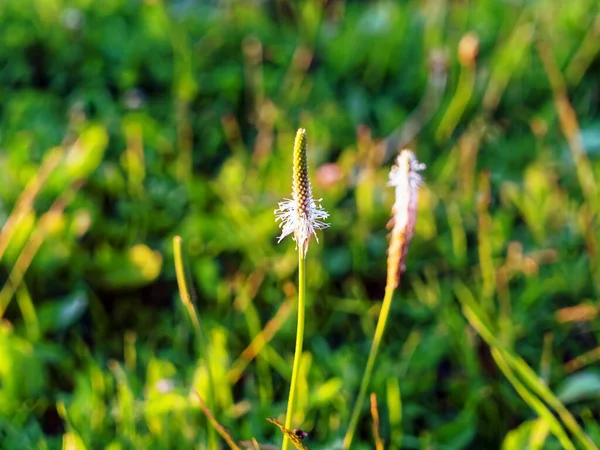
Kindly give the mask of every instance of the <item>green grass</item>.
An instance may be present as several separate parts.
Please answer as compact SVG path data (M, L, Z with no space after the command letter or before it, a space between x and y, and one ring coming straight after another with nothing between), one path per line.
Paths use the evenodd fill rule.
M244 444L281 444L282 433L267 417L284 422L295 341L297 254L290 239L278 245L273 210L290 191L294 131L307 128L309 167L315 195L330 214L330 225L311 246L306 283L308 293L303 356L297 383L294 427L307 431L310 450L340 448L360 386L383 297L386 274L387 223L394 196L386 177L399 147L410 147L426 165L416 228L400 289L396 292L368 391L377 394L380 436L390 449L544 448L593 448L600 439L598 348L600 165L600 8L594 0L507 2L338 1L217 2L4 0L0 16L0 449L157 449L228 448L216 422ZM181 236L196 297L195 305L178 294L173 237ZM352 449L375 449L371 412L365 401ZM479 37L479 53L474 65L456 55L461 39L469 32Z

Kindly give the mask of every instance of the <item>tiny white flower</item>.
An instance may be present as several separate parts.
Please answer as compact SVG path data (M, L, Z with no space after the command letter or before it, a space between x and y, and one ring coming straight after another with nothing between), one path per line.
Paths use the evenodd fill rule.
M326 228L330 225L322 221L330 216L320 205L322 199L314 200L312 196L312 190L308 174L306 150L306 133L305 129L299 129L296 136L294 150L292 199L286 199L279 203L279 208L275 210L276 221L280 222L281 234L278 239L278 243L285 237L293 233L297 248L300 246L305 257L312 234L318 242L316 230L321 230Z
M316 234L316 230L321 230L330 226L321 220L328 218L329 214L325 211L319 203L321 199L316 202L311 199L306 208L301 211L296 200L284 199L285 201L279 203L279 208L274 211L277 216L276 220L280 222L281 234L278 239L278 244L285 237L293 233L294 235L293 240L304 249L304 255L306 255L311 235L314 235L318 243L318 238Z

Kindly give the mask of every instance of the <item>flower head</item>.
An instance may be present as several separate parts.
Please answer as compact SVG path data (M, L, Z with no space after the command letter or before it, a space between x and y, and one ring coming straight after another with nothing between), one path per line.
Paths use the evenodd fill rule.
M408 250L408 246L411 241L416 221L417 210L418 190L423 182L421 176L418 172L424 169L425 165L418 162L414 154L409 150L402 150L390 172L388 186L395 186L395 201L392 211L392 217L387 226L392 229L388 254L388 266L387 285L394 290L398 286L401 274L405 271L405 261Z
M297 132L294 145L292 199L286 199L279 203L279 208L275 210L276 221L280 221L281 234L277 242L293 232L297 247L299 245L305 257L312 234L318 242L316 231L330 226L322 220L330 216L320 205L321 199L313 200L312 189L308 175L306 130L300 128Z

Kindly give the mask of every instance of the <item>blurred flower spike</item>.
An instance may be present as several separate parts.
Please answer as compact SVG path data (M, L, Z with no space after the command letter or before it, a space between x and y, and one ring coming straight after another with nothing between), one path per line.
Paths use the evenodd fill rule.
M276 220L280 222L281 233L278 242L288 235L294 234L293 238L302 251L303 257L305 257L312 234L318 242L316 230L321 230L330 226L322 220L329 218L329 214L320 205L321 199L313 199L310 181L308 174L306 129L298 129L294 146L292 199L286 199L279 203L279 208L275 210Z
M388 267L387 284L388 288L394 289L399 285L401 275L405 269L405 261L409 244L412 238L416 222L418 193L419 188L423 183L422 177L418 172L426 168L425 164L419 163L413 153L409 150L402 150L390 172L388 185L395 187L395 200L392 211L392 217L387 226L392 229L388 254Z

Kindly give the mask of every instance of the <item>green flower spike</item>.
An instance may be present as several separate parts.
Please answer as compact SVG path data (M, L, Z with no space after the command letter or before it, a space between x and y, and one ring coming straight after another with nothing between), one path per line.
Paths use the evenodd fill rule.
M293 233L296 245L300 247L305 258L311 235L318 241L316 230L326 229L329 225L322 221L330 216L320 205L321 199L313 200L312 189L308 175L306 129L299 129L296 135L294 149L292 199L286 199L279 203L279 208L275 210L276 220L280 222L281 233L278 242L288 235Z

